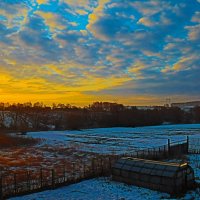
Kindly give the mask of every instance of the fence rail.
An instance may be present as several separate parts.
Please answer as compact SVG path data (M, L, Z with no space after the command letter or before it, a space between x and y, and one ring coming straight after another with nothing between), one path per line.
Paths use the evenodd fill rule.
M79 182L86 179L102 176L110 175L112 166L115 161L120 157L118 156L111 156L107 157L98 157L92 158L90 162L84 163L78 168L76 169L75 164L73 169L67 170L68 167L64 166L59 166L52 169L46 169L42 168L36 171L26 171L19 173L7 174L0 176L0 199L5 199L10 197L23 195L45 190L57 188L57 187Z
M140 150L138 150L133 153L129 154L117 155L97 156L92 158L88 161L79 165L72 163L71 166L65 165L47 169L41 168L37 170L26 170L20 173L0 174L0 200L5 199L10 197L23 195L44 190L58 188L56 187L67 185L91 178L102 176L110 175L112 166L115 161L121 157L126 156L146 159L159 160L171 158L176 156L193 152L195 146L196 150L200 149L200 139L189 139L187 136L187 140L178 141L176 142L170 143L170 140L168 140L168 144L162 146Z
M167 145L160 146L156 147L139 150L136 150L134 153L130 154L123 154L123 156L129 156L144 159L160 160L167 159L171 158L176 157L183 154L187 154L189 149L189 139L187 136L187 139L179 141L172 142L171 143L169 139Z
M169 152L168 145L164 145L160 147L150 148L146 149L138 150L131 154L125 154L122 156L129 156L137 158L145 159L149 159L158 160L164 159L169 157Z

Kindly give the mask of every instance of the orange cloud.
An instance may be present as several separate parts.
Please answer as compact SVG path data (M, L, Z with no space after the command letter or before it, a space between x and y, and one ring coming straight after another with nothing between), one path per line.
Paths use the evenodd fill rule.
M37 0L37 2L40 6L40 4L44 4L48 3L48 0Z
M63 25L64 24L59 23L59 19L58 15L50 12L46 12L38 11L36 12L35 13L39 15L44 19L47 26L49 26L51 31L53 32L58 29L61 30L65 29L67 27Z

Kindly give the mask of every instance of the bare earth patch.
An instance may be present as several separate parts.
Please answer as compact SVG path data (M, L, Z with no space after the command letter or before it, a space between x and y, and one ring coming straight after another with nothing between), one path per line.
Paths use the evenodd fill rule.
M95 153L87 153L80 150L80 146L77 148L76 144L65 147L64 146L42 145L40 146L41 139L36 139L28 137L20 136L9 134L0 134L0 170L2 174L9 174L9 172L13 172L17 174L26 171L24 170L37 171L41 168L46 169L56 168L60 166L65 166L69 171L73 167L79 168L84 163L91 162L91 158L98 155Z

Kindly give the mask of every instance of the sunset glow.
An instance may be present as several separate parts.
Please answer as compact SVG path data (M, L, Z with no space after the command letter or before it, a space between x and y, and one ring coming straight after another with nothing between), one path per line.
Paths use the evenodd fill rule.
M7 102L14 102L41 101L49 105L55 102L68 103L83 106L95 101L112 101L132 105L161 105L165 103L165 99L170 97L174 101L183 101L189 99L195 100L200 98L200 57L200 0L158 0L138 0L132 1L126 0L122 1L114 0L23 0L0 0L0 101Z

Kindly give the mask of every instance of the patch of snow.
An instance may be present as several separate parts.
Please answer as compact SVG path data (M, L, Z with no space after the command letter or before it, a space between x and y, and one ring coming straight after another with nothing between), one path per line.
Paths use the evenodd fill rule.
M200 154L190 154L192 155L188 155L188 161L190 165L193 169L195 174L195 178L198 183L200 183Z
M154 191L134 186L130 186L125 184L111 181L109 178L97 178L99 179L94 179L88 180L75 184L65 187L60 188L55 190L50 190L21 197L13 198L9 200L31 200L35 199L40 200L76 200L108 200L106 199L113 200L158 200L162 199L167 198L170 196L167 194Z
M106 154L111 153L120 154L132 151L134 152L136 148L144 149L146 148L159 146L167 144L167 139L171 139L172 142L186 139L186 136L190 136L190 138L195 138L199 137L200 129L200 124L184 124L180 125L170 125L154 126L131 128L105 128L87 129L79 131L53 131L31 132L27 133L29 137L44 139L41 145L64 146L69 146L73 144L82 150L88 152L102 153Z
M192 138L199 138L200 128L200 124L186 124L184 125L169 125L133 128L106 128L90 129L78 131L54 131L32 132L27 133L27 137L40 138L45 141L39 146L41 147L46 145L52 148L61 147L75 147L81 151L103 153L121 153L134 151L137 148L143 148L159 146L166 144L168 137L172 141L177 141L185 139L188 135ZM65 187L54 190L50 190L25 196L23 197L12 198L12 200L31 200L35 199L40 200L65 200L63 199L72 200L108 200L148 200L169 199L169 194L154 191L139 187L126 185L122 183L113 182L108 178L99 178L85 181ZM200 155L188 155L189 163L194 169L196 180L200 183ZM200 192L198 188L197 190L188 192L184 197L178 200L192 200L190 199L199 200L200 198ZM46 157L54 158L53 153L43 152Z

